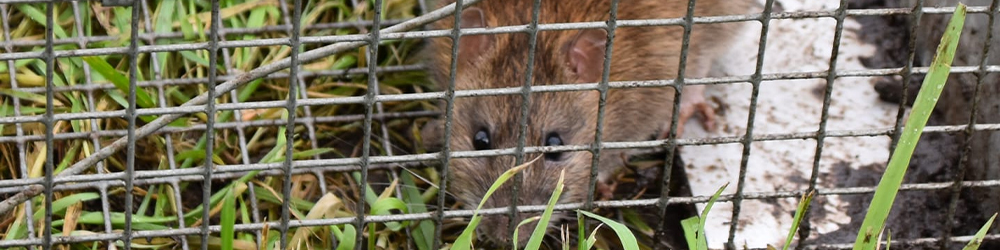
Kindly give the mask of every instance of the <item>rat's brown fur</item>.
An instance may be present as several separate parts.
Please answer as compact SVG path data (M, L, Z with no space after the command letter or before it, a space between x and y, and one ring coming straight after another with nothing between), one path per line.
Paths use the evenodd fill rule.
M652 26L648 27L618 27L615 32L610 81L674 79L677 75L683 30L680 26ZM597 121L599 95L597 91L535 93L531 94L526 145L543 146L545 137L550 132L559 133L565 145L588 145L593 143ZM649 140L669 125L673 109L674 90L668 87L613 89L608 91L602 142ZM522 86L525 80L530 36L524 33L487 35L491 46L461 51L455 85L457 90L484 89ZM474 150L473 137L479 129L489 130L493 149L516 148L522 100L520 95L455 98L452 134L450 144L452 152ZM560 202L583 202L588 187L592 156L588 151L564 152L562 161L549 161L543 158L524 171L518 205L537 205L547 203L562 170L566 170L565 189ZM514 155L485 158L451 158L448 190L468 207L475 207L498 176L515 165ZM532 86L592 82L601 80L586 81L571 68L566 50L581 30L538 32ZM686 72L687 77L702 77L706 75L712 60L721 53L734 37L740 24L695 25L692 34ZM609 19L610 0L556 1L542 0L539 23L605 21ZM471 7L482 9L486 27L522 25L530 23L534 0L485 0ZM686 14L688 0L620 0L618 20L681 18ZM452 41L447 38L430 39L425 55L432 74L442 90L449 82ZM750 0L698 0L695 16L709 16L752 13ZM506 216L496 216L485 219L487 235L495 241L508 241ZM622 164L619 151L602 149L599 169L601 181ZM511 185L507 184L488 199L485 208L509 206ZM454 19L448 18L434 23L433 29L451 29ZM433 127L425 140L439 140L440 127ZM438 6L450 4L454 0L443 0ZM524 159L534 159L538 154L527 154Z

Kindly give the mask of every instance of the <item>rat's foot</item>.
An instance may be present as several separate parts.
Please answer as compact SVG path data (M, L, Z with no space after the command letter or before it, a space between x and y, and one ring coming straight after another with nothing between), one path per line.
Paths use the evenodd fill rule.
M600 181L597 182L596 189L597 195L596 200L612 200L614 197L614 192L617 186L617 181L613 180L612 179L611 183L607 183Z
M681 116L679 119L678 135L682 133L684 124L695 114L697 113L701 119L701 123L704 129L708 131L714 131L715 127L715 114L714 110L705 100L703 96L696 96L698 97L687 98L683 98L688 100L682 100L681 111L680 110ZM682 103L686 101L692 101L687 103Z
M677 135L682 135L684 130L685 123L693 116L698 113L701 118L701 125L708 131L715 131L715 113L711 106L709 106L704 97L704 85L696 85L684 88L684 94L682 97L680 109L677 113L679 116L677 131ZM669 131L667 130L661 134L660 139L667 138Z

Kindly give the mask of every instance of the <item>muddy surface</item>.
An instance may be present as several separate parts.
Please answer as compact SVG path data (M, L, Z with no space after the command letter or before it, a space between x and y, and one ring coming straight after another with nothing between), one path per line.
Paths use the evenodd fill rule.
M816 176L818 188L864 187L877 185L889 157L891 138L887 136L826 138L819 149L815 139L752 142L747 159L745 193L758 194L807 189L812 176ZM828 84L825 79L797 79L761 82L757 106L750 106L752 85L745 83L710 86L707 93L719 114L719 131L703 131L697 124L689 123L686 138L704 138L726 136L743 136L748 129L748 114L754 109L754 136L795 132L807 133L818 131ZM839 71L904 67L909 60L910 40L914 38L914 66L928 65L950 15L928 14L923 16L917 33L911 34L909 15L846 18L836 62ZM904 183L951 182L965 167L964 180L1000 180L1000 136L997 132L978 131L970 137L961 132L924 134L914 155ZM909 77L910 85L903 87L903 77L840 77L832 83L826 131L885 129L896 126L900 103L914 98L924 75L916 74ZM762 73L820 72L829 70L836 22L831 18L775 19L770 25ZM945 216L951 204L952 190L901 191L888 221L894 239L940 237L945 234ZM853 242L872 194L860 195L831 195L817 198L812 205L806 244L841 244ZM745 152L741 144L729 144L683 147L682 152L694 195L708 195L727 182L731 185L723 194L733 194L741 173L740 165ZM794 197L744 200L739 214L734 241L752 248L774 245L780 247L791 224L797 201ZM995 188L967 188L961 190L955 211L955 221L949 229L952 235L971 235L998 209L1000 191ZM972 74L953 74L928 125L968 124L977 77ZM746 42L733 47L725 60L718 61L712 76L740 76L754 74L761 26L754 24L744 36ZM986 15L970 14L954 66L979 65L988 28ZM977 123L999 123L1000 116L1000 74L994 73L983 77ZM734 209L732 203L719 203L712 208L706 227L711 248L722 248L728 237ZM823 11L839 8L839 1L775 0L778 12ZM849 0L850 9L894 8L913 5L914 1L886 0ZM967 163L960 164L966 138L971 138ZM956 1L926 1L926 6L954 6ZM904 249L939 249L938 242L922 246L912 245ZM971 6L989 6L989 0L962 1ZM1000 50L1000 29L993 29L995 50ZM1000 65L1000 53L993 52L987 64ZM983 249L999 248L993 242Z
M953 225L946 229L947 212L952 201L952 190L918 191L901 191L887 223L895 239L940 237L950 230L951 235L973 235L998 207L1000 189L994 188L965 188L959 192ZM998 179L997 165L1000 145L998 133L990 131L976 131L969 141L965 133L925 133L915 151L904 183L950 182L960 175L966 180ZM914 66L928 66L950 15L928 14L922 16L916 33L911 35L912 17L906 14L886 17L860 17L855 19L862 25L860 38L865 42L877 46L880 52L861 60L869 68L885 68L904 67L909 57L910 41L914 35ZM927 125L955 125L968 123L976 84L981 79L973 74L953 73ZM973 14L968 17L954 64L960 66L978 65L982 60L982 54L989 29L987 16ZM882 100L896 104L905 100L909 106L919 88L924 75L913 75L907 85L901 76L879 78L875 86ZM996 74L983 75L976 123L995 123L1000 121L1000 113L997 108L1000 103L1000 77ZM857 195L844 198L851 205L848 214L853 218L848 227L818 237L817 241L851 241L863 217L870 195ZM867 166L851 172L840 172L827 176L833 182L846 187L876 185L881 171L878 166ZM849 7L853 9L878 8L900 8L913 6L917 1L899 0L852 0ZM926 1L925 6L953 6L959 1ZM1000 32L993 28L993 48L1000 48ZM994 52L985 62L994 65L1000 63L1000 56ZM908 246L908 249L938 249L941 245L935 244L920 246ZM989 1L962 1L971 6L989 6ZM998 242L987 242L982 249L1000 249ZM965 143L969 143L967 162L961 162ZM964 244L950 244L949 249L959 248Z

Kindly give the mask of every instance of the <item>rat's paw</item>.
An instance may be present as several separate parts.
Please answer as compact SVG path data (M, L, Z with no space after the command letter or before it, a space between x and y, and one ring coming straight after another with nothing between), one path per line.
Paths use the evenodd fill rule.
M694 103L682 103L680 112L678 134L682 134L684 124L693 116L698 113L702 126L707 131L715 131L715 114L714 110L705 100L703 96L692 97L697 100L691 101ZM689 100L681 100L685 102Z
M715 113L713 108L706 102L704 92L705 86L701 85L691 86L692 87L685 88L685 93L682 97L680 109L678 113L679 117L679 125L677 133L681 135L683 131L684 125L691 117L697 114L701 117L701 123L704 129L710 132L715 130Z
M617 181L611 179L611 183L607 183L600 181L597 182L596 189L597 195L596 200L605 201L614 199L614 193L617 187Z
M706 101L704 95L704 86L693 86L691 87L685 88L685 93L682 97L680 108L676 114L678 115L677 134L679 136L683 134L686 122L697 114L700 119L702 127L707 131L711 132L715 130L716 124L715 111ZM669 129L664 129L658 139L667 139L669 134Z

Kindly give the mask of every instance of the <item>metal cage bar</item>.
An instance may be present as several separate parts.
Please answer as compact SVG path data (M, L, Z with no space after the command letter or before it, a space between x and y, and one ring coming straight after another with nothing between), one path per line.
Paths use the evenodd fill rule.
M44 185L44 219L42 239L42 248L47 250L53 248L52 237L52 216L53 214L52 201L54 194L52 189L54 185L52 181L54 168L54 135L55 125L53 120L54 109L53 105L46 105L45 112L45 118L43 122L45 129L46 160L45 164ZM50 90L54 85L53 79L55 71L52 40L54 40L54 29L46 29L45 34L46 45L43 52L45 63L45 85L47 89L45 98L47 104L54 103L54 93ZM54 3L47 3L46 14L46 27L50 27L54 26ZM134 129L134 118L130 123L130 135ZM126 237L129 232L129 225L125 225ZM129 151L134 152L134 144L130 144ZM131 203L126 203L126 208L131 210ZM134 93L130 97L131 103L134 103ZM134 107L128 112L134 114ZM126 186L131 186L131 182L127 181ZM128 158L129 164L131 164L132 158ZM131 217L126 217L127 221ZM13 71L12 67L9 71Z
M836 74L829 74L825 80L826 84L824 91L823 103L821 111L821 116L816 138L816 148L810 175L808 187L809 192L815 191L820 173L820 164L826 137L828 122L834 84L836 80ZM832 50L829 62L829 72L835 72L837 68L837 61L839 54L844 25L846 17L847 1L841 0L836 18L836 24ZM805 210L803 216L798 234L800 239L808 239L811 231L810 211ZM801 243L798 249L801 249Z
M771 20L770 15L773 12L774 0L766 0L763 12L764 14L760 20L761 24L761 34L759 40L758 50L755 68L755 72L751 78L752 90L750 100L750 105L746 131L740 142L742 145L742 155L740 163L738 180L735 198L733 202L731 221L738 221L742 203L746 177L752 140L760 86L762 82L761 75L763 71L763 66L768 34ZM725 245L728 250L737 249L734 241L737 229L738 223L732 223L729 230L728 239Z

